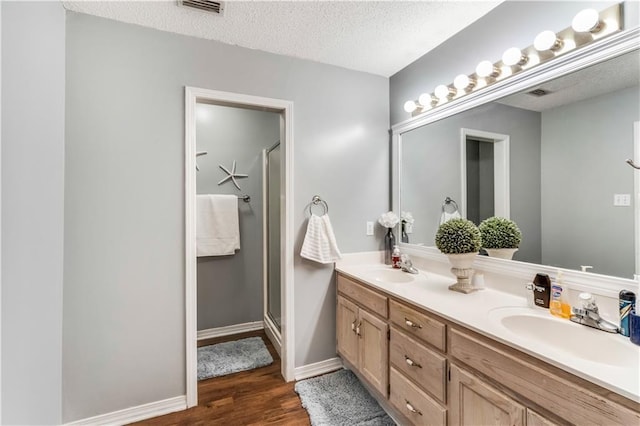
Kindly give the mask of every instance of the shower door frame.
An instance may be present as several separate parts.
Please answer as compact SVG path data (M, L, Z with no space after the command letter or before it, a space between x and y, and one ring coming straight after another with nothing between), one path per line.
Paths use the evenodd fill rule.
M295 353L294 324L294 279L293 250L294 240L293 217L294 194L293 189L293 101L185 86L185 262L186 390L187 408L197 405L197 274L196 239L196 103L201 102L218 105L270 111L280 114L281 130L282 170L284 174L284 184L281 188L281 235L281 302L282 316L281 339L281 372L286 382L294 380Z

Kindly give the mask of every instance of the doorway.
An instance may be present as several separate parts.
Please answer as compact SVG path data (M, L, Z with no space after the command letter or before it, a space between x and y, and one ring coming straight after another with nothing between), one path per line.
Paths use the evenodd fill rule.
M495 133L478 130L461 128L461 157L461 215L477 224L488 217L495 216L510 218L509 171L509 135Z
M196 134L197 104L204 104L276 113L279 117L280 143L277 153L281 168L277 199L279 214L277 221L279 226L278 237L280 250L279 265L280 320L281 372L284 379L288 381L294 380L293 293L293 232L292 215L293 196L291 179L293 167L293 136L292 125L293 103L288 101L189 87L185 87L185 264L186 344L186 391L188 408L197 405L197 292L196 219ZM260 265L255 265L258 270Z

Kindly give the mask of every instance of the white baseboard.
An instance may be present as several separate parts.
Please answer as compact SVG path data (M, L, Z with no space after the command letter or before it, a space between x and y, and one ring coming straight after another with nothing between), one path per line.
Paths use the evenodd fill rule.
M218 337L236 334L263 329L264 325L263 321L254 321L256 322L251 322L222 327L199 330L197 333L197 340L200 340Z
M343 368L343 363L340 357L335 357L326 360L311 364L295 368L294 375L295 380L302 380L311 377L320 375L334 371Z
M121 410L101 415L66 423L65 426L88 425L122 425L155 417L186 409L186 396L182 396L171 398Z

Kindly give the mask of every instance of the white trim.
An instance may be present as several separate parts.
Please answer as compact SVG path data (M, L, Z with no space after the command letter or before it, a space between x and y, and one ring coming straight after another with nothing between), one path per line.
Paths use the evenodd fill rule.
M420 127L503 97L526 89L547 81L627 53L640 49L640 26L610 36L605 39L586 46L504 80L392 126L392 207L398 215L401 210L400 204L401 190L399 182L402 171L400 162L402 134ZM638 288L638 282L633 280L563 269L567 281L576 282L576 290L586 286L600 288L603 294L618 298L617 292L625 288ZM558 268L535 264L491 258L479 255L474 268L489 271L501 271L515 277L530 279L538 272L554 273ZM424 257L438 259L445 257L434 247L425 247L403 243L399 243L403 250Z
M186 366L186 385L187 407L197 406L197 268L195 248L195 196L196 192L195 165L195 157L196 143L195 126L196 121L195 108L198 101L231 106L240 106L281 113L281 147L284 152L284 168L281 203L282 227L281 291L282 297L282 375L286 381L292 381L294 377L295 355L294 301L294 258L293 254L294 232L293 149L294 145L293 126L293 102L285 100L269 98L191 87L186 86L185 91L185 265Z
M196 137L196 93L187 86L185 93L185 296L186 336L186 403L189 408L197 405L197 268L196 245L196 225L195 221L196 209L196 177L195 173Z
M185 395L145 404L109 413L67 423L65 425L69 426L74 425L121 425L156 417L187 409L186 402L186 397Z
M508 135L465 128L461 128L460 150L461 152L461 198L460 202L461 214L466 219L467 200L466 167L466 141L467 137L475 137L486 139L494 144L494 215L499 217L510 218L510 191L509 172L510 168L509 153L510 136Z
M267 179L268 179L267 172L267 149L262 149L262 170L263 174L262 178L262 194L263 198L262 209L263 224L262 247L262 264L263 286L263 316L266 320L268 316L268 284L269 280L268 271L268 211L267 184L268 186ZM265 329L269 329L265 321Z
M338 370L343 368L343 364L342 359L338 357L334 357L326 360L298 367L295 368L295 379L296 381L324 374Z
M201 340L237 334L247 332L259 330L263 329L264 325L263 321L256 321L254 322L250 322L221 327L206 329L197 331L197 340Z
M634 179L634 205L635 247L635 269L634 273L636 277L640 277L640 171L633 169ZM634 153L634 160L635 164L640 164L640 121L635 121L633 127Z
M278 354L282 359L282 344L281 335L278 330L276 326L271 319L269 315L265 314L264 319L264 325L265 325L264 329L267 336L271 342L274 346Z

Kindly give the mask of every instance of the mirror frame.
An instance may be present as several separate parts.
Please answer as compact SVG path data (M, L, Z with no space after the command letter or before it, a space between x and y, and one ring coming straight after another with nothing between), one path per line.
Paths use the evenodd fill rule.
M409 119L392 126L391 163L391 191L392 209L400 218L401 208L400 201L402 197L400 185L402 169L402 135L407 132L512 94L520 92L537 85L610 59L635 51L640 51L640 26L632 29L619 32L518 74L431 110L426 111ZM553 274L560 268L571 281L576 290L593 290L595 286L601 294L617 298L621 289L638 286L640 277L636 275L637 280L598 274L512 260L508 261L479 255L475 262L475 268L487 272L501 273L529 280L539 272ZM400 242L401 249L410 254L442 262L447 260L436 247L424 247ZM636 247L640 238L640 230L635 223ZM640 207L636 201L636 217ZM636 251L636 258L640 255Z

